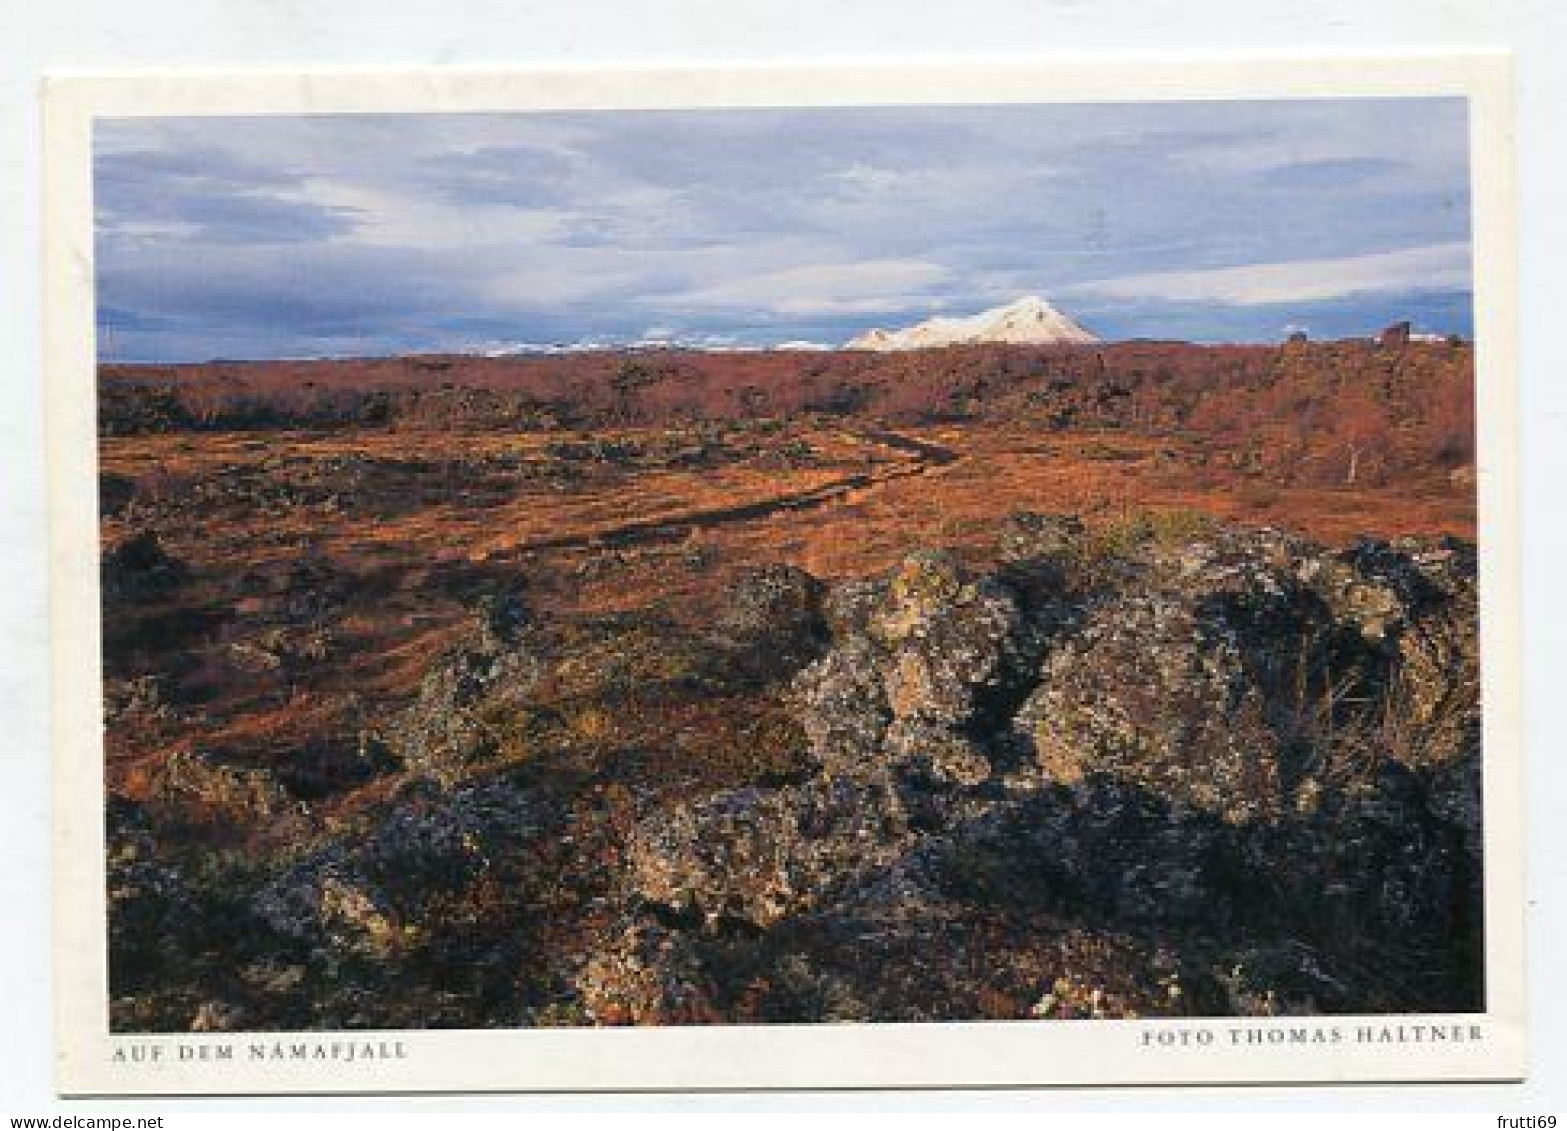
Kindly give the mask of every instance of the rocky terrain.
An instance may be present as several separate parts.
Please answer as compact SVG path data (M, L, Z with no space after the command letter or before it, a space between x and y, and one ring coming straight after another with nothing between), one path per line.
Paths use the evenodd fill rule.
M112 1026L119 1031L989 1019L1472 1009L1483 1001L1472 347L1394 329L1379 340L1214 347L1152 342L729 354L640 349L553 357L417 357L102 368L98 393ZM1021 308L995 332L1035 334L1047 312Z
M944 348L859 348L828 352L709 353L675 350L602 351L568 356L491 358L455 355L286 362L215 362L186 365L106 365L99 371L99 426L105 437L130 437L248 431L264 437L286 429L418 429L605 433L628 428L701 427L816 417L906 426L951 423L987 428L1024 424L1039 432L1108 430L1199 438L1245 474L1263 473L1271 483L1380 486L1463 471L1473 461L1473 347L1465 341L1412 341L1406 328L1383 339L1217 346L1173 342L964 344L964 322ZM1031 333L1039 317L1047 327L1057 312L1027 306L995 312L1003 332Z
M820 577L786 563L739 568L713 590L653 596L614 610L568 607L526 566L493 569L461 591L466 625L417 657L418 686L363 712L354 743L299 748L290 762L249 762L192 749L123 778L108 813L112 1023L117 1030L586 1025L1117 1017L1472 1010L1483 1003L1476 558L1472 544L1453 538L1361 539L1336 548L1186 512L1142 512L1110 526L1066 514L1016 512L983 557L917 544L870 576ZM127 541L105 559L105 591L154 609L191 582L191 567L151 535ZM109 689L110 733L163 734L202 705L126 662ZM320 625L347 591L321 563L291 591ZM299 630L271 653L304 672L336 646ZM145 622L122 659L158 646Z

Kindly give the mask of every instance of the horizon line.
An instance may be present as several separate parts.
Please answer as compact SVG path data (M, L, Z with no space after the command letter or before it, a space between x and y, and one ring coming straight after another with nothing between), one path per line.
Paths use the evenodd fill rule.
M813 343L758 345L705 345L683 342L652 342L598 343L580 346L567 344L503 350L463 349L437 349L382 352L291 355L211 356L200 358L134 357L96 357L95 365L158 366L244 365L323 362L383 361L426 358L455 358L478 361L498 361L582 357L605 354L646 353L685 354L850 354L880 356L977 349L1086 351L1127 345L1167 345L1197 348L1278 347L1298 342L1317 345L1378 342L1383 333L1400 325L1396 321L1376 331L1331 337L1295 336L1295 330L1270 338L1198 340L1189 338L1144 336L1105 339L1095 342L964 342L885 350ZM1473 336L1453 331L1426 331L1411 327L1411 344L1473 343Z

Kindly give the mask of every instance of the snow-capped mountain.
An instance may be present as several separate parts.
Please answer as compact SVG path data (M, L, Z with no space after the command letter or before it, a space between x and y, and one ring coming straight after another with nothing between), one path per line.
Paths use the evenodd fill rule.
M909 327L895 330L873 329L847 343L846 348L879 351L894 351L979 343L1040 344L1088 344L1100 341L1098 337L1038 296L1029 295L1006 305L986 310L967 317L936 317Z

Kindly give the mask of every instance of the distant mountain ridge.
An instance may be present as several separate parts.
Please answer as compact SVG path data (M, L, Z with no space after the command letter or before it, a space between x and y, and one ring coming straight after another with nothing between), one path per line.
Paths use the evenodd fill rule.
M995 343L1036 345L1047 344L1094 344L1102 340L1038 295L1027 295L1011 303L964 317L938 316L900 330L872 329L848 342L844 348L875 351L899 351L967 344Z
M642 338L626 341L609 338L588 338L567 342L512 342L470 350L471 355L495 359L620 352L672 352L689 351L711 353L760 353L770 351L795 352L830 352L834 346L803 340L791 340L768 345L737 341L730 338L698 335L685 337Z

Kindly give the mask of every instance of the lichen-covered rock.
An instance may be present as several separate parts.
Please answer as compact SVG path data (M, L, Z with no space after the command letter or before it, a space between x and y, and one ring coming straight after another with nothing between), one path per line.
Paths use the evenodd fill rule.
M407 769L448 785L458 782L472 765L498 755L520 753L510 748L515 737L509 724L526 709L528 698L546 671L537 635L528 631L530 621L519 598L504 596L482 602L477 611L477 628L471 640L451 652L424 677L414 702L384 728L381 736L391 754Z
M872 781L905 767L964 785L977 785L990 775L990 763L971 735L1002 710L1031 674L1038 643L1013 594L995 579L971 579L947 553L912 554L882 584L848 588L827 606L835 630L832 650L796 678L794 689L799 718L827 775Z
M263 888L254 899L254 911L276 933L328 952L354 953L383 959L414 949L428 940L422 923L432 902L466 889L487 873L495 861L524 848L546 824L528 795L504 782L493 781L434 796L413 796L363 839L339 840L306 857Z
M669 1025L719 1022L724 1019L722 1010L715 1004L718 994L700 959L699 940L646 919L626 921L597 948L578 975L575 985L591 1020L601 1025Z
M150 1006L127 977L116 1024L226 1025L231 1004L265 1025L676 1024L1432 1011L1478 1008L1483 988L1482 802L1474 557L1461 543L1363 543L1335 552L1283 535L1173 518L1120 531L1039 516L1016 522L998 570L976 575L942 552L912 554L885 576L827 587L788 566L743 573L713 606L652 608L539 623L520 599L481 601L474 633L441 662L386 739L409 772L374 783L395 793L257 867L204 878L196 892L130 823L116 833L111 895L121 922L181 939L182 953L240 955ZM232 787L233 807L264 804L214 765L176 763L152 801ZM528 759L503 758L508 726L527 715ZM789 758L742 756L769 744L774 723L788 733ZM236 924L248 941L203 942L202 923ZM118 936L114 954L156 961L156 949ZM151 698L127 683L127 705Z
M893 761L912 770L920 776L941 783L966 787L978 786L991 778L993 763L974 740L959 731L916 718L897 718L888 728L884 740L884 749Z
M857 875L897 857L912 840L897 795L887 787L844 780L822 780L776 789L749 788L727 792L647 819L634 833L627 851L628 885L640 899L707 922L732 919L763 927L822 902Z
M821 775L800 785L736 790L643 817L626 856L625 893L659 921L589 963L597 986L613 968L646 1017L715 1010L728 1020L931 1020L986 1016L1108 1017L1221 1012L1268 1014L1472 1005L1477 999L1480 804L1472 568L1458 547L1364 544L1337 554L1275 532L1203 527L1190 535L1141 537L1094 582L1091 548L1079 527L1038 521L998 576L971 578L947 554L914 554L886 578L837 587L823 602L832 643L794 682L789 701L811 743Z
M1047 778L1068 783L1105 773L1239 823L1274 819L1313 806L1323 790L1388 757L1417 765L1460 757L1479 740L1472 589L1456 552L1414 558L1409 549L1365 542L1340 555L1272 532L1216 531L1206 538L1151 552L1138 583L1108 592L1053 645L1036 688L1015 718L1015 728L1032 746Z
M1045 514L1024 511L1011 514L1002 528L999 543L1002 560L1011 563L1054 563L1063 568L1073 558L1082 553L1086 530L1081 521L1073 516Z
M797 717L816 757L827 776L852 780L878 780L886 771L880 752L881 741L891 718L878 668L881 657L867 636L850 636L836 643L828 654L799 674L792 688Z
M495 655L525 644L529 627L535 622L523 592L516 588L489 593L479 599L473 608L478 650Z
M181 870L160 858L143 808L124 798L110 796L105 813L108 946L111 967L119 985L135 985L138 974L162 961L176 944L186 938L195 913L195 899Z
M1449 758L1424 769L1425 796L1432 813L1440 820L1458 832L1467 856L1476 862L1482 858L1484 801L1482 755L1476 746L1462 756Z
M1444 819L1437 811L1436 794L1424 776L1388 759L1353 788L1328 794L1319 809L1308 818L1254 830L1243 842L1247 857L1244 867L1265 869L1280 905L1271 914L1287 914L1298 932L1344 939L1379 940L1406 938L1428 931L1452 937L1454 915L1467 905L1478 915L1467 886L1478 883L1478 858L1469 853L1462 824Z
M888 703L895 718L922 720L956 729L973 721L988 694L1001 687L1008 674L1009 649L1020 618L1010 596L992 588L975 586L973 591L960 591L959 599L951 604L899 601L876 627L889 651L882 677Z
M796 567L779 564L742 571L724 591L711 630L712 638L730 653L732 662L741 664L748 673L763 682L792 674L822 651L829 635L823 604L826 588L816 577Z
M1234 860L1235 830L1216 817L1107 776L1096 776L1070 786L1053 786L998 806L931 842L931 868L946 889L967 898L1026 906L1081 909L1128 926L1180 929L1199 922L1222 927L1234 921L1227 861Z
M181 823L226 825L244 829L285 818L297 818L305 812L302 803L295 799L271 771L264 768L226 765L201 752L177 751L169 755L149 786L147 806Z
M246 1018L246 1011L240 1006L219 1000L209 1000L202 1003L191 1020L189 1029L193 1032L230 1032L243 1029Z
M1168 597L1133 597L1101 609L1047 660L1039 687L1016 716L1016 725L1033 741L1040 764L1050 779L1071 785L1091 774L1106 774L1238 822L1277 812L1281 786L1275 739L1266 725L1263 691L1249 678L1235 630L1223 622Z

